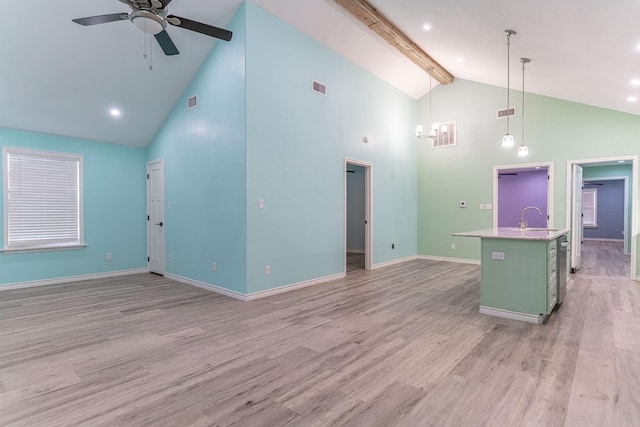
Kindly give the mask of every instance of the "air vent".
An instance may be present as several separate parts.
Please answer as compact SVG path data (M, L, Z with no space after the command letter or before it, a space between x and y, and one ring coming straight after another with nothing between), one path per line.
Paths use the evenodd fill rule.
M321 95L326 96L326 85L320 82L313 80L312 83L312 91L316 93Z
M511 108L499 109L497 111L497 119L499 119L504 118L508 116L511 117L515 116L515 107L509 107Z
M188 109L190 110L196 108L198 104L197 95L194 95L188 98Z

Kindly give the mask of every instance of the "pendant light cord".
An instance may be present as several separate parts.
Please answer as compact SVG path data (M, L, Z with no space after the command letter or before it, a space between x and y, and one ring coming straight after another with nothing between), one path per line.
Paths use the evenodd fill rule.
M525 115L525 64L529 61L525 58L522 58L522 113L522 126L521 133L522 131L521 140L521 145L525 145L524 138Z
M509 134L510 126L510 116L509 112L510 106L510 51L511 33L507 32L507 107L507 134Z

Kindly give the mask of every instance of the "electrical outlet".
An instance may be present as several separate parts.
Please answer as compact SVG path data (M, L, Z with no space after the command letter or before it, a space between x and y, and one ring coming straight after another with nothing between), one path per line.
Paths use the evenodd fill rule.
M492 210L492 203L485 203L485 209L488 210Z
M456 249L456 245L455 243L451 243L450 248L452 249L450 250L454 250Z
M269 276L271 272L270 265L266 265L265 268L265 275L268 276Z
M106 261L111 261L112 259L112 253L108 252L107 254L106 252Z
M212 264L212 271L215 272L217 271L217 264L218 263L214 262Z
M479 206L480 211L481 210L484 210L485 208L485 204L481 203Z
M492 259L495 260L503 260L505 259L505 255L504 252L492 252Z

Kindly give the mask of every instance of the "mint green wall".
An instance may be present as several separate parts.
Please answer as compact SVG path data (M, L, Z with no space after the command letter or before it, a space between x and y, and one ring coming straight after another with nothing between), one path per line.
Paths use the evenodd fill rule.
M247 4L247 276L249 293L344 272L344 157L348 157L373 163L373 202L374 264L416 255L416 183L415 136L416 102L412 99L255 5ZM312 78L328 86L326 98L310 91ZM265 265L271 265L271 276L264 276ZM265 199L265 209L258 209L259 198ZM367 135L370 141L367 145L360 140Z
M505 89L460 79L456 79L452 85L439 86L433 90L433 121L457 121L457 147L430 149L425 141L418 144L418 253L423 255L475 259L480 258L480 239L452 238L450 233L492 227L492 211L479 211L478 204L492 201L492 166L497 165L508 165L553 161L555 170L554 203L554 227L565 227L566 191L566 161L615 156L636 155L640 153L640 117L632 115L532 94L526 96L525 141L529 147L530 155L524 160L516 156L516 149L506 150L499 145L505 130L505 121L496 119L496 110L504 107ZM419 100L419 122L426 126L428 121L428 95ZM520 143L521 127L521 116L511 120L511 133L516 136L516 145ZM521 106L521 94L515 90L512 94L513 105ZM458 209L458 200L467 200L468 209ZM456 250L450 250L450 242L456 242ZM529 79L536 79L533 67Z
M167 273L218 286L242 293L246 293L246 201L245 128L245 9L242 5L228 28L233 31L233 39L227 43L219 41L183 95L148 149L148 160L165 159L165 267ZM198 94L198 107L187 111L187 97ZM217 272L212 271L212 262L217 263Z
M626 197L628 198L627 215L626 233L631 234L632 206L631 202L632 198L633 190L632 168L631 164L619 164L621 165L597 166L588 166L583 167L583 180L590 179L597 179L611 177L626 177L628 185ZM631 248L631 240L629 237L625 251L630 252Z
M125 270L146 268L145 190L145 150L140 148L108 144L65 137L5 129L0 129L0 145L82 154L84 159L84 212L86 249L6 254L0 252L0 285ZM112 261L106 261L106 252L112 252ZM0 197L0 213L2 210L2 201ZM0 227L0 241L2 241L2 231Z

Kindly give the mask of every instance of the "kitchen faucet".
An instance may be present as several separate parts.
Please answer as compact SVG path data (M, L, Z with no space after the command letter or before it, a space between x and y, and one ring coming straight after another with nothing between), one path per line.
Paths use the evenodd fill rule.
M538 207L534 206L527 206L522 210L521 215L521 221L519 225L519 229L523 230L527 228L527 222L524 218L525 211L529 210L530 209L536 209L541 216L542 214L541 210Z

